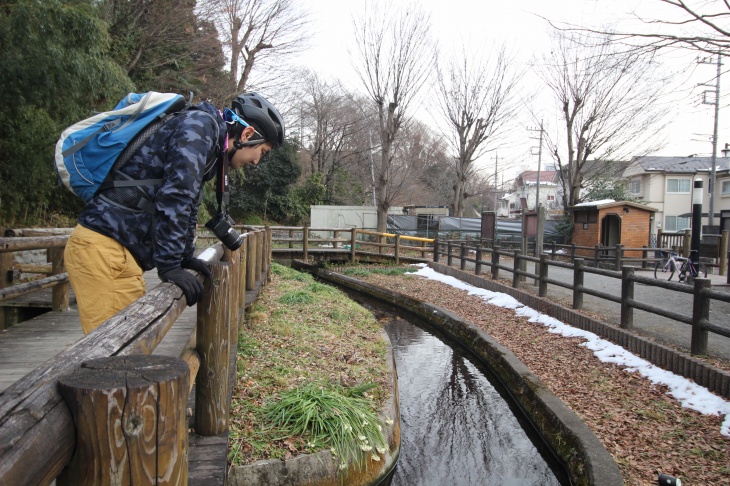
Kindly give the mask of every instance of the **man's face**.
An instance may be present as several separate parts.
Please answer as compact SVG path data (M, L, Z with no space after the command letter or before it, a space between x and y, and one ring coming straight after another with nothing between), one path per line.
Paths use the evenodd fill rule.
M238 169L248 164L257 165L262 157L269 153L273 148L272 144L268 142L265 142L258 145L248 147L244 147L236 151L233 157L230 161L231 167L234 169Z

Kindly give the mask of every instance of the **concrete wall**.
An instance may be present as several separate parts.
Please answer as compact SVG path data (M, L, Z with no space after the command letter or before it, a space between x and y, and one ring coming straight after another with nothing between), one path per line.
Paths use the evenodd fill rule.
M314 205L310 207L310 226L321 228L348 228L369 229L374 230L377 226L377 209L373 206L336 206ZM395 214L402 215L403 211L401 207L391 207L388 214Z

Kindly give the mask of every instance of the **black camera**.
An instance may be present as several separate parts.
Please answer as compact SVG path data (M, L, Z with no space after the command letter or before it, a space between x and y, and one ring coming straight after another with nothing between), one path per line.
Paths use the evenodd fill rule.
M235 223L227 213L218 213L218 214L205 224L205 227L212 231L221 241L227 248L233 251L237 249L242 245L243 239L240 233L239 233L232 227Z

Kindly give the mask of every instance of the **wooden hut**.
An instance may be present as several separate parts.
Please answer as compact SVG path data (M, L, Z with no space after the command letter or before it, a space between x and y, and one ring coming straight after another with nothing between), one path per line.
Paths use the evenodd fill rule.
M627 248L640 248L649 244L652 219L656 209L637 203L625 201L603 200L598 201L582 203L572 207L574 225L572 235L572 242L578 246L585 246L594 247L598 245L611 248L620 243ZM641 251L631 251L624 254L628 257L642 257ZM586 256L593 254L592 250L577 250L577 253Z

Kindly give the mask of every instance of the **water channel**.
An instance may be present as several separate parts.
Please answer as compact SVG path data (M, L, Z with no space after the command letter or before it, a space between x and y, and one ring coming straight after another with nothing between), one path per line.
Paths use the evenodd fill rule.
M394 486L433 485L569 485L563 467L543 444L519 411L511 406L502 387L485 366L457 343L450 342L413 318L393 315L370 303L356 299L372 311L384 325L393 346L398 378L401 418L401 453L390 484Z

